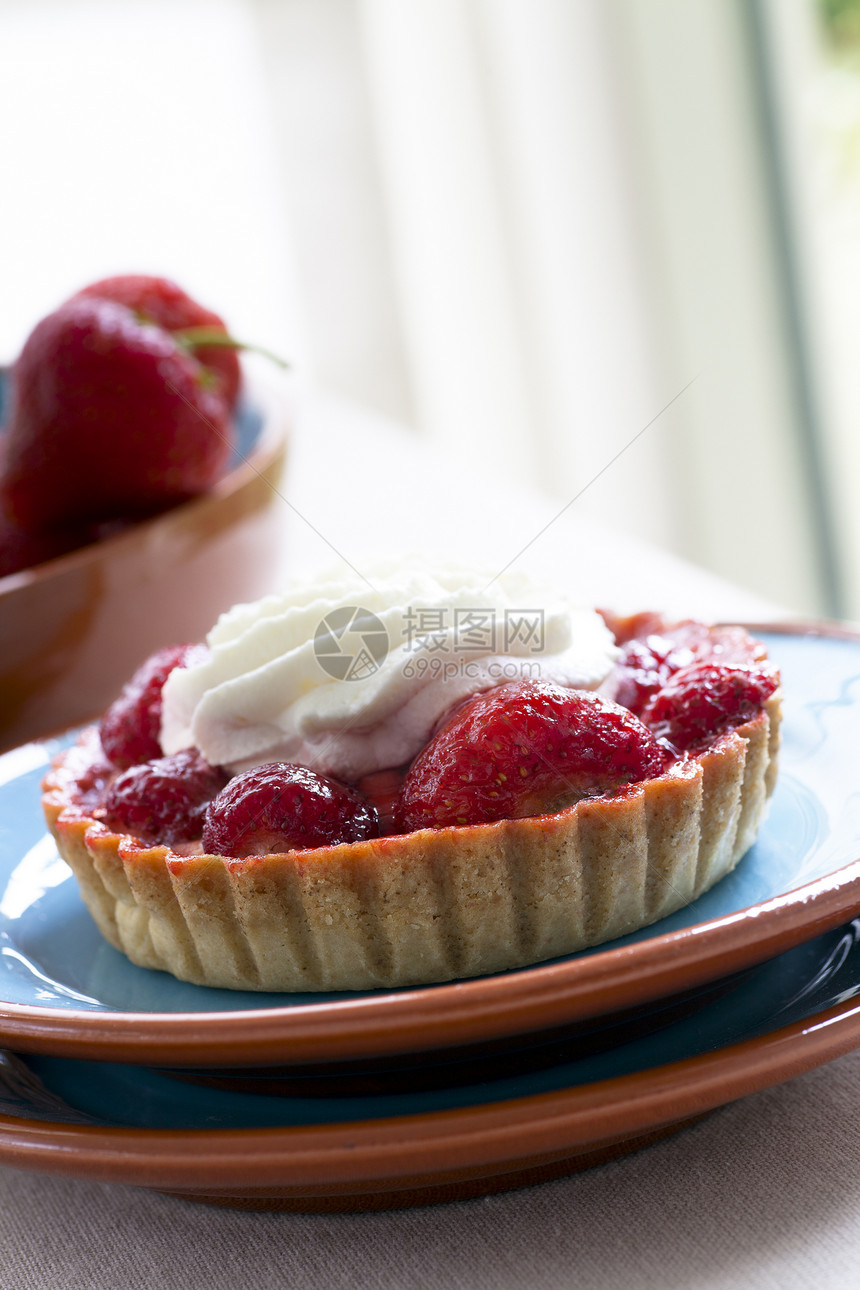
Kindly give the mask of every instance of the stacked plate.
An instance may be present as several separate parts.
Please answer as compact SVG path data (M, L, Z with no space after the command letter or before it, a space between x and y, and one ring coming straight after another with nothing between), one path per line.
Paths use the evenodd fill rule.
M860 890L860 794L855 771L860 709L860 636L840 628L756 628L783 671L786 705L780 782L761 837L733 874L691 906L651 928L593 951L519 971L435 987L336 995L258 995L209 990L135 967L101 940L42 824L38 784L51 755L64 741L25 745L0 760L0 1163L141 1185L220 1204L281 1209L371 1209L480 1194L562 1174L650 1143L724 1103L860 1046Z

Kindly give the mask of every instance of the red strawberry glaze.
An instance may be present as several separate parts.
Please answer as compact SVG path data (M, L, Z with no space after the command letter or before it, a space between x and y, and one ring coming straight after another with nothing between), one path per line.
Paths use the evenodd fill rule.
M371 804L376 811L379 819L380 835L397 833L397 809L402 784L408 769L408 765L398 768L378 771L364 777L354 786Z
M89 727L84 731L76 744L66 751L53 773L59 781L71 804L83 814L91 815L100 810L105 793L116 774L116 768L109 763L104 755L96 727Z

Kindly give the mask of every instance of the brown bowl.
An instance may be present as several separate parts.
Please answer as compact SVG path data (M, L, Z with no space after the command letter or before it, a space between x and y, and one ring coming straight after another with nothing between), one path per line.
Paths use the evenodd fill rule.
M247 389L237 413L239 450L230 469L213 491L100 542L0 580L0 749L14 746L55 729L85 721L104 709L143 658L166 643L200 639L222 611L238 601L255 599L271 590L279 553L278 531L282 521L282 500L277 490L284 465L288 404L286 384L254 380Z

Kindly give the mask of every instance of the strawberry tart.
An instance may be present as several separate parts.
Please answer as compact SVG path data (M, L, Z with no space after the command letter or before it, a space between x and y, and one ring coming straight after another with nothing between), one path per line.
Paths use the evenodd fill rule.
M754 841L775 785L780 723L779 675L762 646L742 629L587 611L521 578L483 579L464 569L377 571L371 583L334 579L301 586L225 613L202 644L162 649L142 666L101 721L56 761L43 786L48 825L103 935L135 963L209 986L266 991L352 990L444 981L528 965L601 943L650 924L696 899L733 868Z

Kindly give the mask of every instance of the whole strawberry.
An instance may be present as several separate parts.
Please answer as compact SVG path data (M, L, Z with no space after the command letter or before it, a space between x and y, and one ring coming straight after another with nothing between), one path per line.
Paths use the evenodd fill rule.
M231 407L220 377L213 376L189 348L165 328L144 320L128 306L98 297L77 296L36 324L15 366L0 491L13 521L25 529L50 529L78 523L147 516L210 488L223 472L234 446Z
M108 827L119 832L127 832L147 843L173 845L200 838L207 805L223 786L227 777L220 769L210 766L195 749L187 749L175 754L130 767L117 778L106 791L103 804L103 818Z
M182 644L163 648L152 655L139 667L102 718L99 727L99 732L102 750L112 765L124 769L162 757L163 752L160 741L162 710L162 692L168 676L175 668L191 666L209 656L205 646L198 644Z
M128 274L102 279L83 288L73 298L94 298L110 300L129 308L141 322L152 323L182 338L192 331L221 333L225 342L229 341L226 325L221 317L197 302L175 283L167 279L150 275ZM193 350L197 359L219 383L220 392L232 410L236 402L241 378L241 372L237 350L230 343L194 344Z
M518 818L556 812L586 797L597 796L663 772L669 757L648 729L630 712L593 694L538 681L517 681L477 695L460 705L417 757L403 782L398 811L399 824L404 830L485 823L506 818Z
M379 825L376 810L358 791L296 763L276 762L259 766L234 777L208 806L202 839L204 850L210 854L238 857L271 854L359 841L378 835Z

